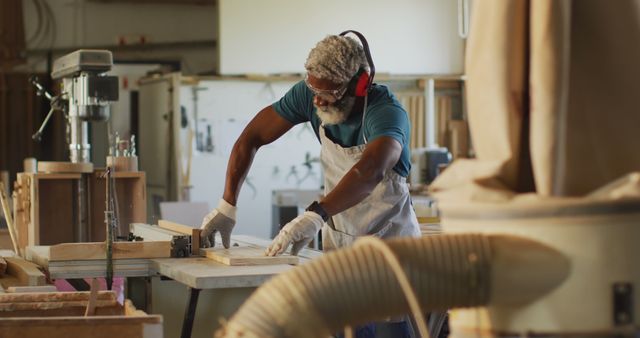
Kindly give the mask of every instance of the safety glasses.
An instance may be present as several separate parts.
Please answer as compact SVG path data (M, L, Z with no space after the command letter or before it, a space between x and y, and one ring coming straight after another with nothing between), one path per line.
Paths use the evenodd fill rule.
M343 97L347 90L348 84L347 82L342 86L336 89L328 90L330 89L319 89L314 87L310 84L308 74L305 74L305 78L304 80L306 85L315 95L320 97L328 101L334 102L339 100Z

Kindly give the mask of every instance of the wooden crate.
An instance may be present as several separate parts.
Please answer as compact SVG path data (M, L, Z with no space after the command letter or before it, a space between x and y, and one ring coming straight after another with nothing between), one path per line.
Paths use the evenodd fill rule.
M141 338L162 337L162 317L158 315L148 315L142 311L135 309L128 299L123 306L116 302L115 293L108 291L100 291L97 296L95 311L95 316L84 316L89 297L89 292L69 292L10 294L0 295L0 337L12 337L35 338L89 337L102 338L125 337Z
M78 220L74 207L77 203L77 186L84 179L88 180L86 184L88 196L87 207L87 236L86 241L96 242L105 240L105 180L100 177L104 170L98 169L89 174L71 173L18 173L14 188L14 220L18 234L18 244L22 251L26 246L41 245L50 245L74 242L79 240L74 230ZM115 174L116 188L119 210L119 235L124 236L128 233L129 223L146 222L146 195L145 176L144 172L120 172Z

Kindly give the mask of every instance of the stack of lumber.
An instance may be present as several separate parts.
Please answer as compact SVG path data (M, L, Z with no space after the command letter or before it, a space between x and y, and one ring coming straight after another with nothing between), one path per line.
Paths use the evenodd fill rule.
M27 246L27 259L47 269L51 279L64 278L106 277L106 257L105 242L95 243L66 243L49 246ZM149 276L151 272L149 259L170 257L171 243L158 241L156 242L116 242L113 246L113 266L114 276L125 277L132 277Z
M90 296L90 292L54 292L52 293L26 293L0 294L0 317L16 317L41 315L52 316L83 316L89 301ZM116 294L112 291L98 291L95 301L95 315L113 315L122 313L121 307L117 302Z
M148 315L142 311L136 309L128 299L123 306L117 302L115 293L111 291L99 291L94 297L88 292L74 292L11 294L0 295L0 337L40 338L44 337L53 338L82 337L105 338L121 337L140 338L162 337L163 333L161 315ZM95 307L94 315L87 316L86 309L90 303Z

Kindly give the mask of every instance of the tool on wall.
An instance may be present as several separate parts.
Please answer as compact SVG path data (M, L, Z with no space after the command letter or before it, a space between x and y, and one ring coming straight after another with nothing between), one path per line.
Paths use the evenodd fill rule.
M314 178L318 179L313 169L313 163L320 162L320 158L318 157L312 157L310 152L306 152L305 155L305 159L303 163L302 164L306 169L306 171L304 175L296 182L296 186L299 187L305 181L310 178Z
M198 105L199 97L198 93L201 91L205 91L209 89L205 87L191 86L192 93L193 111L194 127L196 139L196 149L199 151L213 152L212 145L210 151L207 147L207 140L204 133L199 125L200 121ZM210 138L210 129L208 129L209 134L208 138Z

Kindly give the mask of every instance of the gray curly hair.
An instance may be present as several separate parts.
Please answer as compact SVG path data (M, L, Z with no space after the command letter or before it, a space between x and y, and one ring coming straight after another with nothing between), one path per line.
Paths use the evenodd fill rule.
M310 75L339 84L348 82L356 73L361 67L369 71L368 63L362 45L354 39L350 37L330 35L319 42L310 52L305 64L305 68Z

